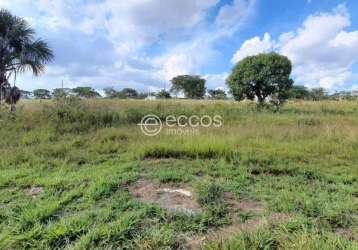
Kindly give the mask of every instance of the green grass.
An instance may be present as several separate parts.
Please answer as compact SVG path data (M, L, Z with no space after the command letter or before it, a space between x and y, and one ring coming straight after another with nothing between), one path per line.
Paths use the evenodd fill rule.
M232 192L240 199L251 199L266 205L264 215L275 212L289 214L290 220L270 224L257 230L239 231L220 241L207 242L205 249L357 249L358 219L358 102L291 102L276 114L268 110L258 111L251 103L243 104L227 101L121 101L117 100L73 101L65 103L27 101L20 103L16 115L10 114L2 107L0 113L0 249L182 249L186 238L232 224L223 196L223 192ZM202 213L195 215L188 215L166 211L155 205L142 203L131 196L127 188L141 178L168 183L185 183L196 190ZM199 134L194 136L171 136L163 133L154 138L144 136L137 125L143 116L152 113L164 119L168 114L181 115L221 115L224 120L224 127L201 129ZM31 187L41 187L44 191L34 197L30 192ZM242 220L246 220L255 215L241 213Z

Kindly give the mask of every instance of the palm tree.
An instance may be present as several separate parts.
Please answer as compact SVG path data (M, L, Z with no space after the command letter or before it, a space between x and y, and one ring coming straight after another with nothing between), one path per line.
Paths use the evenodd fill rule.
M35 39L35 31L30 26L27 21L19 17L12 15L8 10L1 9L0 12L0 105L3 98L14 107L14 104L20 99L20 91L16 86L11 87L9 80L12 76L16 81L16 74L31 71L36 77L45 71L45 64L51 61L54 57L53 52L45 41L40 39Z

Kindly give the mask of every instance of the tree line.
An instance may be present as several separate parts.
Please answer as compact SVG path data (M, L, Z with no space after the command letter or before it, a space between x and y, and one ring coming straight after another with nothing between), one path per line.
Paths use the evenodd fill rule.
M206 90L206 79L196 75L182 75L175 77L171 80L172 87L168 92L165 88L156 93L143 93L131 88L125 88L118 92L115 88L104 88L105 98L136 99L142 99L153 96L163 99L181 96L190 99L201 99L205 98L216 99L223 99L232 98L238 101L247 100L256 100L259 105L272 104L277 107L282 105L288 99L322 100L327 99L352 99L357 97L358 92L341 92L330 95L323 88L309 89L299 85L295 85L291 78L292 66L290 59L282 55L272 52L247 57L236 64L226 81L229 92L220 89ZM29 71L36 77L45 71L45 65L53 60L54 54L48 44L43 40L35 38L36 33L25 19L12 15L8 10L0 10L0 105L2 100L11 105L11 110L14 111L16 102L22 97L40 99L63 98L74 96L81 98L100 98L101 96L93 87L59 88L52 91L45 89L37 89L31 92L19 90L15 85L17 74ZM13 84L9 84L11 79L15 80Z
M71 97L78 97L84 99L104 98L111 99L144 99L151 97L158 99L169 99L177 96L178 92L184 93L183 97L190 99L204 99L223 100L232 99L233 97L231 93L222 89L217 89L201 90L202 87L197 88L193 88L189 85L186 93L181 87L176 86L167 91L163 89L157 92L141 92L131 88L125 88L119 91L118 91L113 87L103 89L104 96L94 89L90 87L62 88L57 88L51 91L46 89L37 89L33 91L28 91L20 90L21 98L26 99L57 99ZM348 100L358 99L358 91L342 91L331 94L323 88L316 88L310 89L304 86L298 85L293 85L286 93L287 99L294 100L308 100L312 101L345 99ZM176 77L176 79L188 80L189 79L198 79L198 76L192 76L186 75ZM204 83L205 88L205 79L200 79L200 84ZM195 85L195 81L191 83Z
M175 96L177 97L179 90L178 86L174 92L173 88L169 90L162 89L156 92L140 92L135 89L131 88L125 88L119 91L112 87L102 89L104 94L103 96L97 91L91 87L77 87L72 89L70 88L57 88L51 91L47 89L36 89L32 91L19 90L23 99L40 99L44 100L49 99L57 99L71 97L78 97L84 99L106 98L109 99L145 99L149 97L159 99L169 99ZM196 90L188 89L190 95L185 94L183 97L190 99L202 99L206 97L214 99L227 99L227 95L225 91L220 89L216 90L208 90L207 94L201 90L199 94ZM178 78L184 77L185 79L192 78L198 78L198 76L178 76ZM206 81L202 79L204 83Z

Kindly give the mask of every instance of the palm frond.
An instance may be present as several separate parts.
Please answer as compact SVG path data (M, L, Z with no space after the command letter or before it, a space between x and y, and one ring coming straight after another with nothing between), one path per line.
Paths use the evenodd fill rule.
M34 40L35 31L30 26L26 20L12 15L9 11L2 9L0 12L0 68L6 71L10 71L23 72L29 70L36 76L44 72L46 63L51 62L54 56L53 52L45 41L40 39Z
M52 60L54 56L52 51L47 44L47 43L42 40L36 40L36 41L30 44L25 44L25 45L19 58L19 63L18 61L17 69L19 72L23 72L27 70L31 70L34 75L37 76L45 71L45 64L51 61L53 61Z

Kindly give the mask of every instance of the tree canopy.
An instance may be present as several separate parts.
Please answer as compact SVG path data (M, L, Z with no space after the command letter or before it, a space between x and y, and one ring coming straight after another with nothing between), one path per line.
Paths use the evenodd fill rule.
M318 101L321 100L326 99L328 98L328 94L326 90L323 88L312 88L310 92L312 100L314 101Z
M73 89L72 88L72 92L77 96L81 98L95 98L100 97L100 94L92 88L90 87L77 87Z
M260 104L263 104L269 96L272 100L277 100L280 105L287 97L287 91L293 86L293 81L290 77L292 69L291 61L287 57L274 53L269 53L267 54L262 54L247 57L238 63L234 68L231 74L227 80L227 82L232 94L236 100L248 99L253 100L257 99Z
M227 97L226 92L224 90L220 89L215 89L217 90L209 90L208 93L210 98L213 99L226 99Z
M135 89L129 88L124 88L123 90L117 93L117 97L123 99L131 99L138 98L139 94L138 93Z
M199 77L201 76L185 75L181 75L176 77L171 80L172 84L172 86L171 91L175 93L183 92L186 98L200 99L204 97L206 89L205 90L205 86L206 80L201 78Z
M303 86L297 85L293 85L287 92L287 97L290 99L306 99L306 100L310 99L311 95L310 90L307 88Z
M57 88L52 91L52 96L55 98L65 98L70 96L74 93L72 93L72 89L68 88Z
M37 89L33 91L33 94L36 99L51 99L51 92L49 90L45 89Z
M22 100L23 99L31 99L31 98L33 94L31 91L21 90L20 91Z
M105 94L105 97L108 98L112 99L117 97L118 92L113 88L115 87L107 87L109 88L104 88L103 90Z
M157 93L156 96L157 98L162 99L170 99L171 97L170 93L167 91L163 89Z

